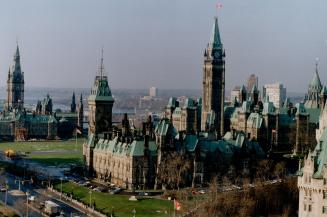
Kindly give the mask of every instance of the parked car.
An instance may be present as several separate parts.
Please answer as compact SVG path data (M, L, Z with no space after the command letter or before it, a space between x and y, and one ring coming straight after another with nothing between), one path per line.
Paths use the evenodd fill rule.
M116 188L109 193L112 194L116 194L120 193L123 189L122 189L118 187Z

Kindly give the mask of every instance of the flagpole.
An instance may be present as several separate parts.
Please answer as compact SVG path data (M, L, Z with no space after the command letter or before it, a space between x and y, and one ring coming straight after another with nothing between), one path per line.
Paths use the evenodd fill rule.
M175 204L175 199L174 202L174 208L173 206L174 213L174 217L176 217L176 213Z
M174 217L176 217L176 213L175 204L175 198L173 202L173 203Z
M76 135L74 136L76 136L75 139L75 151L77 151L77 130L75 130Z

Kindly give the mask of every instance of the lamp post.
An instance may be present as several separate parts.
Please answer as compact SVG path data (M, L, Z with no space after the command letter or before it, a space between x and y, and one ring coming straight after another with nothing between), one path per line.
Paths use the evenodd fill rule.
M7 206L7 198L9 186L8 185L8 180L5 181L6 187L5 185L6 189L5 187L6 190L5 195L5 206Z
M30 192L26 191L26 217L28 217L28 199L29 193Z
M60 197L60 201L62 198L62 183L63 179L64 178L60 177L61 185L61 190Z

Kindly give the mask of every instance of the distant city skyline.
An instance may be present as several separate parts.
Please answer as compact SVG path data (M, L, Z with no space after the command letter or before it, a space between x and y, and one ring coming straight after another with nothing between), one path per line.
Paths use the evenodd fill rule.
M181 0L166 1L162 0L155 1L147 0L134 1L130 0L116 1L97 0L99 1L74 0L68 1L32 0L24 2L16 0L2 0L0 11L0 86L5 86L8 69L12 64L17 40L21 50L22 68L25 73L25 83L27 87L67 87L86 88L91 87L96 72L100 64L101 48L104 47L105 68L109 78L109 84L113 89L122 88L132 89L137 88L146 89L153 86L163 89L201 89L203 57L203 53L210 36L217 1ZM265 83L282 82L289 92L306 92L315 70L315 58L319 57L319 70L322 83L326 85L327 55L327 31L325 27L327 2L323 0L317 0L313 2L301 0L270 0L266 1L254 0L222 0L223 8L219 10L219 24L222 41L226 50L226 89L230 90L236 85L246 84L246 80L250 74L256 74L260 81L259 90Z

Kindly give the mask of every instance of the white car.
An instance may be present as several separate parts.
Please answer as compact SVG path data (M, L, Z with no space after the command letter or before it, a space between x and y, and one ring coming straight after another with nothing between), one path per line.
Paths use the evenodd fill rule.
M35 196L32 196L32 195L28 197L28 201L34 202L35 200Z

